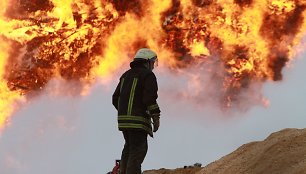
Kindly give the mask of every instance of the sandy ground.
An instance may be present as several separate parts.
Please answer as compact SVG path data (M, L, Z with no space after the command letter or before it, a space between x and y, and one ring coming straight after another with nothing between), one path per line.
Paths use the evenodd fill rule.
M196 168L178 169L170 170L164 169L145 171L144 174L306 174L306 129L285 129L272 134L263 141L253 142L243 145L233 152L210 164L202 168Z

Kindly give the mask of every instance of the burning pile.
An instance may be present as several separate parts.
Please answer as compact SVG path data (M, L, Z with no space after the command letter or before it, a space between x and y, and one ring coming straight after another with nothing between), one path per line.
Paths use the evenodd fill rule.
M209 73L215 79L217 88L222 90L217 94L224 106L231 107L239 98L240 93L254 83L261 83L268 80L282 80L281 70L294 55L293 48L300 43L306 28L306 2L302 0L235 0L231 1L219 0L169 0L165 1L157 0L143 1L139 0L123 1L99 0L5 0L0 2L1 9L0 14L0 89L1 104L0 129L13 109L10 109L15 100L25 95L42 90L51 79L56 78L75 81L85 84L91 83L94 77L104 77L109 76L121 66L129 62L130 58L139 47L149 47L157 51L162 65L173 70L204 66L207 67L203 73Z

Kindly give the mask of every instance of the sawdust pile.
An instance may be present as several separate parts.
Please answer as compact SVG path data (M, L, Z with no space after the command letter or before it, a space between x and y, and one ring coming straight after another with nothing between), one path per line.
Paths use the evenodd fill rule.
M263 141L249 143L242 146L233 152L210 164L203 168L191 168L183 169L183 168L171 170L163 169L157 170L145 171L144 174L218 174L306 174L306 129L285 129L272 134Z

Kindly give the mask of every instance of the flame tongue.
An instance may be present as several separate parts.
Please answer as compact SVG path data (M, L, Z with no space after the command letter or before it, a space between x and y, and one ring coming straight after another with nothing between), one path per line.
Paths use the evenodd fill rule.
M8 107L19 95L43 89L52 78L59 77L64 79L90 83L90 79L97 76L109 76L121 66L128 62L132 54L140 47L150 47L158 52L160 61L163 65L172 69L182 69L190 67L199 67L203 65L214 65L205 70L216 80L216 88L221 90L216 94L227 107L240 100L239 96L242 91L249 88L253 83L269 80L282 80L281 70L294 54L292 47L298 44L305 33L306 26L305 22L306 4L303 0L234 0L230 2L223 0L216 1L208 0L174 0L160 1L156 0L146 1L135 0L129 1L85 0L25 0L21 1L13 0L0 2L1 7L7 7L5 11L1 9L0 13L1 96L2 102L1 111ZM4 121L8 117L0 115L0 128ZM6 115L10 112L0 112Z

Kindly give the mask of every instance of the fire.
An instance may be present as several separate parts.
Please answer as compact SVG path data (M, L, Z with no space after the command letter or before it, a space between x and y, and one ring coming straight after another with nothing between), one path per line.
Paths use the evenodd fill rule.
M51 79L58 78L69 81L78 81L84 84L90 84L95 77L109 77L121 67L129 62L131 57L139 47L149 47L158 52L160 64L173 70L204 66L209 64L214 65L204 71L214 77L216 89L220 89L217 95L223 106L232 107L240 100L241 93L246 90L254 83L262 83L270 80L274 81L282 79L281 71L288 61L294 57L294 49L305 35L306 23L306 2L302 0L217 0L155 0L143 1L139 0L123 1L97 0L9 0L2 0L0 4L1 8L0 15L0 73L1 77L0 88L1 103L0 128L9 120L9 116L14 110L13 103L20 98L43 90ZM262 97L262 103L269 103Z

